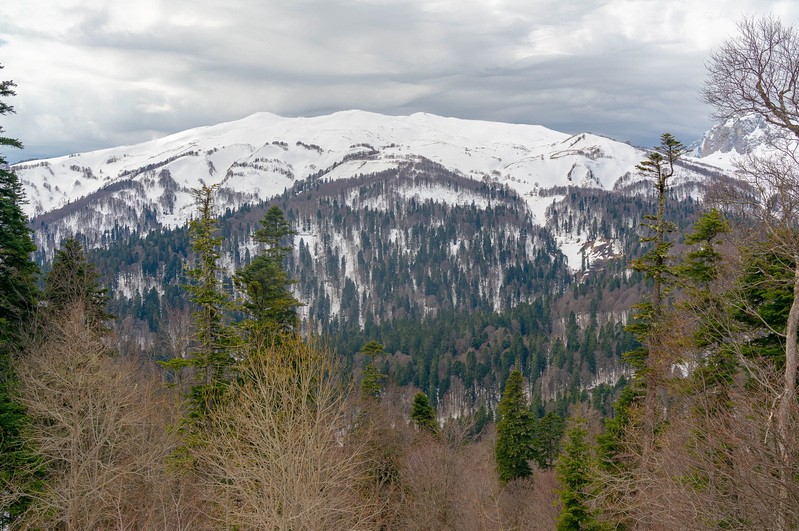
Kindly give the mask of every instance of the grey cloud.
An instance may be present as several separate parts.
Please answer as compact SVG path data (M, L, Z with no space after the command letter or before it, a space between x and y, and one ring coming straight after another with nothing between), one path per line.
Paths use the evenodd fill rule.
M398 115L420 111L458 117L540 124L567 132L591 131L646 146L655 142L660 132L668 129L689 142L709 125L706 111L695 95L704 74L703 60L706 53L653 25L652 35L631 21L628 27L608 28L606 22L630 9L655 3L618 3L613 0L574 1L528 0L441 2L435 0L359 1L328 0L193 2L174 0L158 4L161 17L140 27L126 26L112 3L71 12L72 27L38 28L31 23L0 27L0 39L7 41L8 67L3 73L13 78L15 65L25 74L19 78L20 114L5 128L25 140L30 152L57 154L133 142L195 126L239 118L260 110L291 116L320 114L352 107ZM679 30L691 21L692 12L662 5L652 13L663 16L665 27ZM59 66L59 57L47 57L54 48L77 56L66 66ZM732 8L771 4L754 0L735 0Z

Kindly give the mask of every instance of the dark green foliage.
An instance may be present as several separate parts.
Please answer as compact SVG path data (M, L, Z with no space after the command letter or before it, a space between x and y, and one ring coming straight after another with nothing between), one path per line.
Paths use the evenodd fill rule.
M499 478L503 483L518 478L528 477L533 473L529 463L533 456L533 445L535 433L535 422L526 399L523 387L524 381L521 371L515 370L510 373L501 399L498 406L498 411L500 418L497 424L497 436L495 450L495 456Z
M605 430L597 438L598 447L597 451L600 465L607 471L615 472L624 468L626 464L622 456L623 454L625 432L632 422L631 410L634 404L641 398L642 394L640 387L627 384L622 390L614 406L614 417L605 421Z
M367 362L364 368L361 383L361 392L364 397L370 399L379 399L383 386L383 382L386 378L386 375L380 372L376 364L376 359L385 352L383 344L378 341L373 340L364 345L360 351L365 355Z
M494 420L493 413L482 401L473 416L473 423L471 431L470 429L472 435L477 436L481 435L486 426Z
M213 211L215 187L204 186L194 192L199 216L189 224L196 266L186 272L191 281L186 287L197 310L193 313L195 322L195 339L190 359L174 358L162 364L166 367L179 372L186 368L191 368L194 382L188 393L189 406L188 419L184 426L190 447L198 431L202 429L210 409L224 397L230 376L229 371L234 361L233 354L237 343L231 327L227 322L227 313L234 308L220 281L221 269L219 265L221 238L216 234L217 226Z
M26 322L34 310L36 303L36 280L39 270L30 258L35 249L28 226L28 221L21 207L25 200L22 186L14 172L7 168L5 155L0 154L0 348L4 351L15 346L19 342L20 323ZM22 144L16 139L3 136L4 130L0 126L0 146L22 148ZM14 82L3 80L0 84L0 98L14 95ZM13 113L13 107L0 100L0 115Z
M695 248L686 254L681 264L675 269L680 278L688 281L698 288L707 289L708 283L717 278L719 273L719 267L723 257L715 247L720 236L730 232L730 224L717 209L713 209L701 215L695 224L693 232L686 235L685 243Z
M19 470L28 469L36 460L36 455L20 440L27 421L25 411L14 397L16 382L13 369L13 359L25 345L25 333L36 306L38 268L30 258L35 249L21 205L24 201L22 187L15 173L7 168L5 156L0 152L0 491L4 490L3 484L17 474ZM29 503L29 499L24 497L15 500L0 508L0 527L4 527L23 511ZM4 136L4 130L0 126L0 146L22 148L22 144L16 139ZM0 84L0 98L13 96L14 82L3 80ZM0 99L0 115L13 113L13 107ZM29 477L29 489L36 489L37 478Z
M591 481L592 458L584 419L578 417L572 419L566 434L563 452L556 466L558 478L561 484L560 496L561 510L557 523L557 531L563 531L596 530L603 529L596 520L588 506L588 491Z
M793 294L792 285L793 281L794 261L769 250L753 249L745 258L744 271L738 283L739 289L737 296L743 300L744 304L739 304L739 309L733 311L733 318L742 326L748 328L748 335L751 339L743 348L748 357L755 358L764 358L770 360L774 367L780 368L784 366L785 351L783 338L790 309L793 302Z
M113 317L106 310L109 298L107 289L102 287L99 280L99 275L93 263L88 261L81 244L74 237L66 239L61 249L57 250L53 262L52 267L46 277L42 296L45 306L44 311L46 319L62 314L71 305L78 304L82 307L85 318L89 326L94 330L107 330L105 322Z
M285 244L286 238L295 234L280 208L273 205L262 218L260 227L253 236L254 241L265 246L263 253L257 256L246 266L237 272L235 279L237 285L245 294L244 309L248 317L242 324L243 328L262 341L269 341L276 335L298 331L297 308L302 305L291 293L290 286L296 282L289 278L285 268L286 255L294 248Z
M563 418L554 412L549 412L542 418L537 423L533 445L533 452L534 458L540 468L551 468L554 464L560 451L561 441L565 427L565 423Z
M700 363L692 377L703 393L710 397L710 389L714 389L718 397L717 404L723 406L726 401L726 387L732 383L738 367L735 353L723 336L724 326L719 322L729 314L725 295L711 288L711 283L719 277L723 257L716 247L719 239L731 230L728 222L718 210L714 209L703 214L697 221L692 232L686 235L686 242L692 249L686 253L681 263L675 269L688 297L683 305L699 317L699 322L693 337L698 347L709 350L708 355L701 358Z
M232 309L230 298L223 288L221 281L220 253L221 237L217 235L217 222L213 212L215 187L204 187L194 192L200 216L189 224L196 266L186 272L191 282L186 287L190 294L191 301L199 308L194 314L197 327L196 333L195 364L204 369L203 379L208 383L224 379L224 370L232 363L232 333L226 322L226 313Z
M411 418L419 430L425 430L437 434L438 428L435 411L431 404L429 399L425 393L420 391L414 396L411 413Z

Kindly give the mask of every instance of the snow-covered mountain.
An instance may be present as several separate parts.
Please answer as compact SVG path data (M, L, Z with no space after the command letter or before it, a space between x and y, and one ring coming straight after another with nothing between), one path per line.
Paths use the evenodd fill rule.
M762 116L751 114L740 117L734 117L714 126L704 134L696 154L705 163L721 168L727 173L733 175L736 170L736 163L743 162L748 155L767 156L774 154L775 150L773 144L784 145L795 145L795 139L785 137L785 131L775 126L768 124Z
M166 168L181 188L174 207L159 209L165 225L181 223L189 217L185 207L191 203L183 188L194 188L202 181L209 183L223 182L225 187L250 197L264 199L281 192L295 181L322 172L326 180L395 168L400 161L422 156L471 177L506 182L522 195L534 194L536 189L573 184L609 188L641 159L641 152L627 145L590 134L571 136L541 127L461 120L421 114L404 117L386 116L358 111L349 111L316 118L283 118L269 113L259 113L237 121L189 130L146 143L15 165L30 198L29 215L36 215L53 210L125 178L142 181ZM155 203L162 196L158 186L149 187L145 199Z
M305 323L355 338L356 332L403 321L417 327L427 318L509 310L546 299L553 305L552 334L562 334L571 304L589 283L575 282L575 275L603 269L596 293L595 317L614 345L623 341L622 326L629 304L637 299L637 281L626 269L627 259L640 253L639 223L656 208L652 200L653 187L634 168L646 155L645 150L589 133L570 135L535 126L461 120L424 114L401 117L351 111L313 118L284 118L264 112L233 122L189 130L145 143L14 165L26 191L40 261L46 261L66 236L80 232L114 297L114 310L126 328L122 336L152 346L164 316L184 307L183 272L192 255L186 223L194 214L192 191L203 183L221 185L217 197L224 269L232 273L259 252L250 237L271 202L280 205L297 231L288 264ZM466 349L479 350L484 367L510 367L509 351L493 326L471 331L444 355L425 348L408 354L404 378L427 390L426 374L435 374L440 355L442 378L448 363L467 362ZM669 211L672 221L684 228L693 221L705 183L721 173L704 159L686 157L672 182ZM599 361L558 364L550 351L552 366L545 379L552 395L571 381L576 370L587 387L613 380L623 371L620 359L606 352ZM588 324L587 301L576 317ZM530 335L528 349L545 355L540 345L533 345ZM498 393L496 382L484 385Z
M189 130L148 142L14 165L28 195L27 215L46 221L55 243L68 232L81 231L95 241L116 227L129 227L145 233L154 226L173 227L185 224L193 213L191 190L202 184L220 183L222 207L234 210L242 205L268 199L309 178L330 181L391 170L413 161L430 160L463 177L506 187L524 198L535 224L546 225L548 207L562 198L566 186L611 190L634 189L640 178L633 168L646 155L642 149L589 133L569 135L538 126L454 119L419 113L409 116L388 116L360 111L347 111L314 118L286 118L263 112L232 122ZM448 190L432 188L405 191L409 195L449 203L471 203L475 197L449 194ZM674 185L703 181L710 170L697 161L682 168ZM557 234L562 249L570 256L573 267L586 241L577 234Z

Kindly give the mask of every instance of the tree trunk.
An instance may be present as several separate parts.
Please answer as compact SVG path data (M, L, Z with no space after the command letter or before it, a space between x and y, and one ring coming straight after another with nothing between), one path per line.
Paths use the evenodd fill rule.
M780 510L777 523L780 530L788 529L790 525L786 517L789 503L788 494L788 482L792 480L790 472L790 453L787 445L790 440L791 410L793 408L796 395L797 359L798 355L797 334L799 326L799 257L794 257L795 265L793 288L793 301L789 313L786 325L786 333L784 387L777 414L778 443L782 461L782 468L780 476Z

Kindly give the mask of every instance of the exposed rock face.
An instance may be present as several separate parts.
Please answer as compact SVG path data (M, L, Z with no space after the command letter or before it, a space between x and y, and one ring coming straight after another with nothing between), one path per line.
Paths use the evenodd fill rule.
M706 157L716 152L726 153L735 152L740 155L746 155L762 144L770 129L763 118L757 115L748 115L743 117L732 118L723 123L712 128L705 133L699 151L699 156Z

